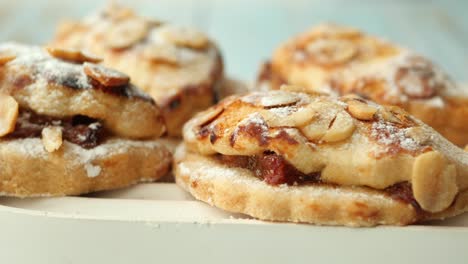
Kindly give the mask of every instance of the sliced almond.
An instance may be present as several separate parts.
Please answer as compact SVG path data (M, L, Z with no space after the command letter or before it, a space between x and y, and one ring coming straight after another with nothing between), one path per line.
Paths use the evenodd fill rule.
M0 94L0 138L14 131L19 110L18 104L14 98L8 95Z
M49 127L45 127L42 131L41 136L42 134L42 142L47 152L53 152L59 149L61 146L63 142L62 135L62 128L57 126L53 126Z
M310 124L301 128L301 132L310 140L314 141L318 141L322 139L322 137L326 134L333 119L335 118L336 114L332 113L328 113L330 114L323 115L319 115L317 114L316 116Z
M56 58L68 61L80 63L87 62L97 63L103 60L102 59L92 54L77 49L65 48L47 47L46 49L49 53L50 54Z
M402 109L400 107L394 106L386 106L386 107L379 109L379 113L383 120L394 123L402 125L409 126L414 124L414 122L410 116Z
M171 26L167 26L159 30L161 34L166 40L178 46L188 47L195 49L204 49L209 46L209 41L207 37L202 33L194 29L182 27Z
M198 114L194 119L195 120L199 127L204 126L209 123L213 122L224 110L224 108L217 105L218 106L214 106L206 110L202 113Z
M366 102L364 102L356 100L349 100L348 102L347 100L348 107L347 109L352 116L357 119L362 120L366 120L366 121L374 119L374 116L378 109L376 106L371 105Z
M126 85L130 82L130 77L120 72L100 65L89 63L84 63L84 71L86 75L95 80L105 87L116 87Z
M448 161L443 155L436 151L431 151L422 154L416 158L413 166L412 177L412 188L415 199L418 202L422 209L433 213L442 211L450 206L458 192L458 187L456 183L456 178L457 174L456 167L448 162Z
M287 92L279 91L276 91L269 93L264 96L260 97L259 104L265 108L268 108L281 107L293 105L299 101L300 101L300 97L296 94Z
M431 139L431 135L427 130L422 127L418 126L414 126L416 127L411 127L406 130L406 135L415 140L419 145L423 145L428 143Z
M346 62L350 60L357 54L357 50L354 44L348 40L340 39L316 39L306 45L305 49L311 58L319 64L328 65L337 64L341 64Z
M336 142L344 140L351 136L355 130L355 126L353 118L346 112L343 111L338 113L335 118L331 126L327 131L321 140L328 142Z
M129 47L135 44L140 41L146 37L149 29L149 25L145 20L141 19L128 19L120 22L113 26L106 36L105 41L108 47L115 49L124 49Z
M11 61L15 59L16 57L16 55L11 53L5 52L0 52L0 66L2 66Z
M146 58L148 58L152 61L157 64L166 64L174 66L178 65L179 61L178 51L177 50L174 46L161 44L153 44L148 46L144 49L143 54Z
M329 94L321 92L322 91L316 90L311 90L306 88L302 86L294 85L290 85L284 84L280 86L280 90L285 91L303 93L305 93L311 96L318 96L325 95L329 95Z

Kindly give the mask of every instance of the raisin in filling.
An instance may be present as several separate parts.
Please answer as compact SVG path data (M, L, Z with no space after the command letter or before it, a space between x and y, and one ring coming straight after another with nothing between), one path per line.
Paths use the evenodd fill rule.
M40 137L43 129L48 126L59 126L63 127L63 133L62 135L63 139L87 149L95 147L104 140L105 134L106 134L101 123L97 120L84 116L78 115L71 118L60 119L38 114L28 110L21 109L18 118L14 131L7 136L7 138L23 138Z
M288 185L308 183L316 183L320 182L320 173L305 174L296 169L295 167L290 164L281 156L271 152L266 152L262 154L254 156L238 156L218 155L217 158L223 163L229 166L245 168L254 172L256 176L263 180L270 185L289 184Z
M254 172L255 176L263 180L268 184L273 185L286 184L291 185L318 184L316 183L328 184L321 181L320 172L305 174L296 169L295 167L286 161L283 157L272 152L266 152L260 155L250 156L241 156L217 155L216 158L222 163L231 167L238 167L248 169ZM393 199L394 199L413 206L418 214L424 214L423 210L417 202L414 197L411 184L407 182L400 182L381 190L385 193ZM336 184L327 183L331 186Z

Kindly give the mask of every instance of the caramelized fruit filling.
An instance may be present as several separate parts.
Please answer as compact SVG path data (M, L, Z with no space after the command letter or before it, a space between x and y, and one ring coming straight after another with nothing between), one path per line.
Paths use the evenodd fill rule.
M296 169L293 165L289 164L282 156L272 152L266 152L260 155L250 156L220 155L220 154L216 155L216 159L227 166L243 168L247 169L253 172L255 176L263 180L270 185L278 185L282 184L293 185L298 185L323 183L320 177L320 172L305 174ZM411 184L407 182L400 182L384 189L383 191L392 198L407 204L411 204L416 209L418 213L423 213L423 211L415 199L412 190Z
M101 142L102 142L105 136L105 132L102 125L98 120L79 115L69 118L61 119L38 114L28 110L21 109L13 133L8 134L7 138L20 138L41 137L41 133L43 129L49 126L59 126L63 128L63 139L87 149L95 147Z

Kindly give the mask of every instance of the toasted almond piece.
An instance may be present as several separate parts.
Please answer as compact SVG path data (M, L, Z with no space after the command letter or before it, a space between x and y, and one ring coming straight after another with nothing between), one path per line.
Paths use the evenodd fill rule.
M302 86L292 85L283 84L280 86L280 90L285 91L303 93L305 93L312 96L316 96L329 95L329 93L322 92L318 90L311 90L306 88Z
M374 119L374 116L378 109L377 107L358 100L348 100L347 102L348 106L348 110L351 115L357 119L362 120L366 120L366 121Z
M322 138L323 141L328 142L336 142L344 140L351 136L355 130L355 126L353 118L346 112L343 111L338 113L335 118L331 126Z
M468 151L468 145L466 145L464 149L466 151Z
M270 108L288 106L293 105L299 101L300 101L300 97L295 94L281 91L276 91L260 98L259 103L259 104L265 108Z
M357 50L354 44L348 40L340 39L316 39L306 45L305 50L312 58L315 61L319 64L327 65L336 64L341 64L346 62L353 58L357 54Z
M196 49L204 49L209 46L209 41L207 37L202 33L194 29L182 27L172 26L168 26L161 29L160 30L161 35L167 40L172 43L178 46L186 47Z
M314 141L318 141L322 139L322 138L327 132L329 128L330 122L334 119L336 115L335 114L331 114L324 116L319 116L318 113L310 124L301 128L301 132L310 140Z
M423 127L417 126L413 127L411 127L406 130L406 135L413 139L420 145L426 144L427 142L431 140L431 134L426 132L426 131Z
M153 44L148 46L144 49L143 54L146 57L150 59L155 63L167 64L170 65L174 66L178 65L179 61L179 58L177 50L178 49L173 46L161 44Z
M3 52L1 53L0 54L0 66L2 66L11 61L15 59L17 55L6 52Z
M415 199L424 210L435 213L435 212L439 212L449 207L452 203L458 191L458 187L456 183L456 178L457 174L455 165L449 163L443 155L436 151L431 151L422 154L416 158L413 166L412 183L412 188Z
M198 127L201 127L205 125L214 121L224 110L224 108L219 106L220 105L216 105L203 112L203 114L201 115L196 116L195 118L198 124Z
M393 113L387 109L380 109L379 112L383 120L388 121L386 122L397 123L397 124L401 123L401 119L400 121L397 116Z
M125 75L125 74L115 70L99 65L85 62L84 65L84 71L86 75L93 79L97 81L102 85L106 87L116 87L126 85L128 84L130 80L129 76Z
M18 104L14 98L8 95L0 94L0 138L14 131L19 110Z
M382 118L383 119L388 122L396 123L397 124L409 126L414 124L414 121L404 110L399 107L395 106L387 106L384 108L379 109L379 113Z
M76 49L67 48L47 47L46 49L53 57L64 60L74 62L80 63L87 62L97 63L103 60L100 58L90 53Z
M146 37L149 30L149 26L147 22L143 19L139 19L135 18L121 21L111 28L110 32L106 35L105 42L108 47L115 49L123 49L127 48L140 41Z
M41 133L42 137L42 142L47 152L53 152L59 149L61 146L63 142L62 135L62 128L57 126L50 126L44 128Z

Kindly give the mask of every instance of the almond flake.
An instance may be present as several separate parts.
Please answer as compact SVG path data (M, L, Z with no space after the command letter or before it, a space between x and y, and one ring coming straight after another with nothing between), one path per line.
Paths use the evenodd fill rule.
M100 65L89 63L84 63L84 71L86 75L95 80L105 87L114 87L123 86L128 84L130 80L129 76L126 75L120 72Z
M144 39L146 37L149 30L149 24L145 20L141 19L133 19L129 20L125 20L118 23L112 27L105 40L106 44L111 48L116 49L124 49L129 47Z
M97 63L101 61L102 61L102 59L92 54L76 49L67 48L63 48L47 47L46 49L49 53L51 55L56 58L68 61L79 63L88 62Z
M151 61L157 64L159 63L162 64L166 64L175 66L178 65L179 61L179 57L177 52L177 48L173 46L161 44L153 44L151 45L150 45L145 48L143 53L145 57L151 59Z
M272 92L261 97L259 101L260 105L264 107L265 108L270 108L288 106L293 105L299 101L300 101L300 97L295 94L281 91L275 91L277 92Z
M329 65L334 64L341 64L346 62L353 58L357 52L356 47L350 41L337 39L318 39L309 43L306 47L306 51L312 58L315 61L319 64Z
M42 142L47 152L53 152L59 149L61 146L63 142L62 135L62 128L57 126L53 126L49 127L45 127L42 131L41 133L42 137Z
M357 100L350 100L348 101L347 102L348 106L348 110L351 115L357 119L362 120L364 120L368 121L374 119L374 116L378 109L376 106L371 105L364 101L364 102Z
M14 131L19 110L18 104L14 98L8 95L0 94L0 138Z
M202 33L196 30L189 28L180 27L172 26L168 26L162 29L161 28L161 33L164 38L170 42L178 46L186 47L196 49L205 49L209 45L209 41L206 36Z

